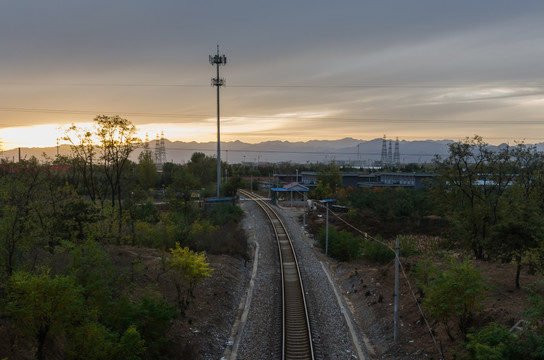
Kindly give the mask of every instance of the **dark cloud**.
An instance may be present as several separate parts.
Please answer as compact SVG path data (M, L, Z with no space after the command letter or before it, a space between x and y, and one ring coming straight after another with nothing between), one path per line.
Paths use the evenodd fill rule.
M156 114L180 114L187 118L158 116L162 122L193 123L195 115L214 117L215 91L207 86L215 71L206 60L218 44L229 60L221 75L227 78L227 87L222 92L225 116L273 116L286 113L320 112L345 118L440 119L502 117L500 109L508 109L507 116L532 117L543 110L541 62L544 57L544 26L541 21L544 10L542 1L475 1L435 2L422 0L265 2L252 0L195 2L126 0L66 1L57 0L41 1L20 0L3 3L0 17L0 108L85 110L90 111L113 111L138 114L133 120L140 124L158 121ZM363 135L368 132L398 131L398 135L433 129L432 137L445 137L440 128L398 122L365 124L365 131L346 122L332 128L319 123L325 138ZM51 121L50 114L0 111L2 126L18 123L36 124ZM292 121L286 137L304 133L308 123ZM83 116L57 116L56 121L64 123ZM475 128L465 124L461 130L470 136ZM511 133L504 124L505 137ZM270 136L277 137L279 126ZM260 129L260 136L271 130ZM481 122L480 129L490 131Z

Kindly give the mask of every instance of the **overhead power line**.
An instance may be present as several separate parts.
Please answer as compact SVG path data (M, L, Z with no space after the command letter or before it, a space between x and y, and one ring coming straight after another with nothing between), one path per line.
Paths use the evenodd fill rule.
M498 84L481 86L477 84L431 85L433 84L275 84L266 85L254 84L231 84L227 87L236 88L300 88L304 89L313 88L321 88L325 89L330 88L363 89L395 88L404 89L454 89L465 88L492 89L504 87L511 89L544 88L543 84ZM50 86L67 87L71 86L78 87L170 87L193 88L200 88L209 87L208 85L200 84L164 83L89 83L85 82L79 83L31 82L0 82L0 86Z
M223 115L224 121L240 118L240 119L263 120L278 120L282 118L295 118L299 121L328 121L332 120L340 122L353 122L362 123L366 122L373 123L379 122L400 123L441 123L483 125L511 124L522 125L528 125L533 124L540 125L544 125L543 119L529 119L519 120L497 119L436 119L438 118L431 119L413 118L409 119L393 118L361 118L327 117L313 117L281 115L274 116L258 115L228 115ZM207 119L215 116L212 114L194 114L172 113L136 112L114 111L88 110L52 109L42 108L12 108L4 107L0 108L0 112L48 113L58 114L81 115L114 114L121 114L124 116L147 117L178 118Z

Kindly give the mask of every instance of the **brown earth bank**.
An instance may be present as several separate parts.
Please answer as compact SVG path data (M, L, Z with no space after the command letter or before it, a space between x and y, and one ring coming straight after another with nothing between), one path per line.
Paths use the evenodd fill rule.
M394 327L394 262L382 266L364 259L348 262L334 263L330 266L351 306L360 329L368 336L380 359L439 359L441 351L446 359L453 359L463 352L462 346L463 336L457 329L454 334L455 340L449 339L442 325L427 317L434 339L418 307L419 294L411 276L411 271L421 258L421 255L408 258L400 258L413 291L401 271L399 286L399 342L395 345L393 341ZM474 261L475 267L481 270L491 288L490 292L483 304L483 308L474 319L474 327L478 328L488 323L493 322L511 327L524 317L523 312L530 307L526 290L515 288L515 266L508 264L501 264L479 261ZM521 276L522 286L531 286L544 278L539 275L531 275L524 271Z

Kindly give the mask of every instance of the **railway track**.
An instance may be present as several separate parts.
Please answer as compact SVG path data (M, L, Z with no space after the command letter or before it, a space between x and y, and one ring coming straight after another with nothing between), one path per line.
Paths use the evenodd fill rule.
M266 203L263 199L252 193L242 190L238 190L241 194L255 201L263 210L271 222L277 242L280 260L281 274L283 331L282 332L282 359L315 359L311 331L310 323L304 290L297 259L290 237L285 227L280 218L270 205Z

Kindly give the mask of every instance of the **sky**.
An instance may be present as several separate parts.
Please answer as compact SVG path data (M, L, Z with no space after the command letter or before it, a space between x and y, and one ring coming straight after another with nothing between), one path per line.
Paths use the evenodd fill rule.
M404 140L447 139L458 140L478 134L491 144L519 141L530 143L544 142L544 2L540 0L457 0L443 1L421 0L263 1L97 0L0 0L0 140L2 148L55 146L70 124L88 128L98 114L119 115L137 125L140 137L153 139L162 132L170 140L207 142L217 140L217 90L210 85L217 69L209 63L209 56L218 52L227 56L227 64L219 70L227 85L220 89L221 141L262 142L272 140L297 141L341 139L347 137L369 140L385 136Z

